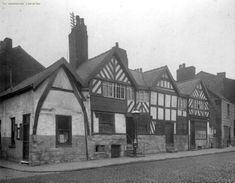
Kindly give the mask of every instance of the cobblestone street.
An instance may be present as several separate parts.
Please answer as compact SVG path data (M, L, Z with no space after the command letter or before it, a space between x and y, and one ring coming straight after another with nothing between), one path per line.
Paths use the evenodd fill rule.
M209 183L216 182L220 183L224 182L229 183L235 182L235 152L230 152L228 153L223 153L176 159L158 161L152 162L131 164L118 166L114 166L102 168L78 171L41 175L24 178L15 179L7 180L6 181L2 180L2 182L14 182L23 183L27 182L42 183L47 182L49 183L56 182L60 183L65 182L80 182L89 183L93 182L100 183L146 183L167 183L171 182L190 183L199 183L204 182Z

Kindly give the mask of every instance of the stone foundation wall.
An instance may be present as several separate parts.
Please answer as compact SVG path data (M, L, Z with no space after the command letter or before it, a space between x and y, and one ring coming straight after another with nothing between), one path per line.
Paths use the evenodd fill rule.
M32 137L32 149L30 153L31 161L31 165L36 165L52 163L68 162L72 162L77 161L86 160L86 155L85 138L84 136L80 136L76 135L77 136L72 136L72 145L70 146L56 147L56 141L55 136L37 136L39 135Z
M138 149L144 153L145 154L152 154L161 152L165 152L166 150L165 140L165 136L153 135L138 135Z
M92 136L89 136L88 139L88 146L89 158L92 159L111 158L111 145L120 145L121 150L120 155L120 156L124 156L124 152L126 148L127 143L125 134L117 135L102 135L96 134ZM96 152L96 145L104 145L105 147L104 151L102 152Z
M188 149L188 135L174 135L174 146L177 151L187 151Z

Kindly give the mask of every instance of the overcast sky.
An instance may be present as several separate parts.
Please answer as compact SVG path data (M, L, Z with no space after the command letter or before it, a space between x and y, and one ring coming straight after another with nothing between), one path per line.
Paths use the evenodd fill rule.
M215 74L218 72L225 72L228 77L235 79L235 0L229 0L138 0L66 0L0 0L0 40L9 37L13 39L13 46L19 45L42 64L48 66L62 57L68 58L68 35L70 32L70 20L69 13L73 12L84 18L88 29L89 58L97 55L111 48L118 42L120 47L127 50L130 69L142 67L144 71L166 65L168 66L174 77L179 64L186 63L186 66L195 65L197 73L202 70ZM10 3L21 2L25 5L9 5ZM31 2L35 2L39 5L27 5L25 4Z

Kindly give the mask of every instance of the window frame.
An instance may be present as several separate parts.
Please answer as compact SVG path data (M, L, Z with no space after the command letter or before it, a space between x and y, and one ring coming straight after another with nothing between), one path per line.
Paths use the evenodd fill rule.
M72 145L72 116L68 115L56 115L56 147L64 147L68 146L71 147ZM59 130L69 131L68 136L68 142L64 143L60 143L58 139L59 135ZM68 121L69 125L68 129L58 129L59 123L58 125L59 121L59 118L63 118L61 117L65 118L66 117Z
M116 133L115 124L115 114L110 112L96 112L97 118L98 116L99 128L99 132L97 133L102 134L114 134ZM110 122L110 124L109 125L111 124L111 129L113 130L109 131L103 129L105 128L100 126L102 125L105 125L106 123L106 125ZM110 120L111 118L111 122L109 120L109 122L105 121L104 120L105 117L101 115L109 115L111 116Z

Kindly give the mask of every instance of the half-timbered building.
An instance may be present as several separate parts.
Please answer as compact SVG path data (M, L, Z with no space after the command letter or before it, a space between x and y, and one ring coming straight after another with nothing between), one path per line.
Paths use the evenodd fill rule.
M189 80L179 83L178 82L178 87L183 96L179 98L178 111L179 115L177 124L178 128L177 133L182 134L188 134L188 139L184 139L189 142L188 143L190 149L197 149L206 148L210 146L209 141L210 136L211 128L209 124L209 99L207 90L203 83L200 79L192 79L194 80Z

